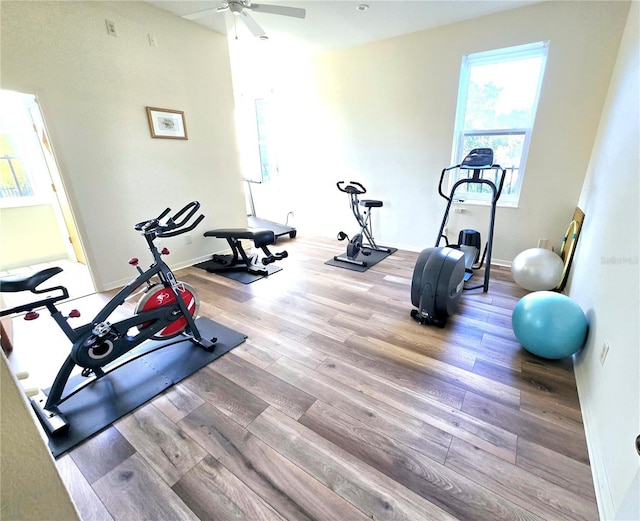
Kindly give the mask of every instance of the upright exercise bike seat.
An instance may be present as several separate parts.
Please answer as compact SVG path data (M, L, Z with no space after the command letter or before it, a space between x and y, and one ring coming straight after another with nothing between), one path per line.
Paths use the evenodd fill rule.
M360 200L359 203L362 206L368 208L378 208L383 206L383 202L379 200L376 200L367 199L363 200Z

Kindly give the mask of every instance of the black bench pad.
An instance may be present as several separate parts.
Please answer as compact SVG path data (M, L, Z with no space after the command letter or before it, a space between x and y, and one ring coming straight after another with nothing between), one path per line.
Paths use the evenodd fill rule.
M275 233L271 230L256 228L228 228L226 229L221 229L211 230L204 233L204 237L211 237L227 239L252 239L256 247L262 247L275 243Z

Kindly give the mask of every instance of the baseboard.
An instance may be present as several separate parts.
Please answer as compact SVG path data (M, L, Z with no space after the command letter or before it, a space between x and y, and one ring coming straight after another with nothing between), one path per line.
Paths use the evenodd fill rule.
M175 271L192 266L195 264L211 259L213 254L227 254L232 252L229 248L217 252L213 252L206 255L202 256L173 265L171 265L171 270ZM123 279L105 284L105 289L99 289L96 291L108 291L121 288L133 280L134 276L129 278Z
M418 253L430 246L426 246L418 249L414 246L410 246L392 242L381 241L381 244L390 247L396 248L400 250L408 251ZM510 268L512 263L511 261L492 258L492 265L501 266L501 267Z
M616 513L608 476L603 455L599 448L601 445L598 438L597 429L591 427L592 423L588 420L591 419L588 393L584 391L586 376L583 375L579 364L574 364L574 370L585 434L596 498L599 514L599 518L603 520L610 520L614 519Z

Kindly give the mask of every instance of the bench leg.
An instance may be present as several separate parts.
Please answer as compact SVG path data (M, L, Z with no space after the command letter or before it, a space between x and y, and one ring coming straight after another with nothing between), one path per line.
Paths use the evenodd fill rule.
M261 267L257 264L257 256L249 257L243 247L240 240L234 237L226 239L232 251L232 255L214 255L213 260L221 264L221 270L230 270L235 269L239 270L244 269L248 272L257 275L268 275L268 269Z

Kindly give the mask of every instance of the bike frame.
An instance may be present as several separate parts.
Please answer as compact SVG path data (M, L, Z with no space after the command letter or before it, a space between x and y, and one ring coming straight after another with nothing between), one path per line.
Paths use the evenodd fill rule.
M66 420L61 416L58 406L91 383L127 363L169 345L188 339L206 351L213 351L216 339L209 340L202 338L187 304L182 295L181 289L186 289L184 284L176 280L172 271L162 258L167 251L159 252L154 242L155 238L171 237L193 230L205 216L200 215L190 226L184 227L199 208L199 203L193 201L168 220L167 225L160 225L160 220L171 211L167 208L158 218L135 225L136 230L142 231L153 258L153 264L144 272L137 264L137 258L129 262L137 268L139 275L120 290L95 316L90 323L74 328L70 326L67 319L56 306L56 302L68 297L67 289L61 286L33 292L60 290L63 294L39 301L35 304L46 306L57 324L73 344L71 351L58 372L47 397L42 392L30 402L49 431L53 433L67 426ZM166 304L161 303L147 310L139 310L131 316L112 323L108 322L109 317L145 284L148 292L160 285L175 297ZM127 353L175 322L182 319L186 321L180 340L160 343L143 352L122 358ZM88 376L92 371L95 376L64 395L70 375L76 366L84 368L83 375ZM90 351L96 345L100 348L108 346L107 350L92 358ZM3 314L33 309L34 305L27 305L7 311ZM153 277L159 278L160 284L151 284ZM131 336L129 332L135 326L139 331ZM185 213L188 213L179 223L174 222ZM188 291L195 300L196 295Z
M177 289L178 283L169 267L161 258L154 244L151 247L155 262L149 269L141 274L120 290L93 319L90 323L74 329L70 327L65 317L57 309L54 318L73 343L72 350L59 371L53 383L45 405L46 409L59 405L77 391L69 393L66 397L61 398L72 370L78 365L91 368L98 379L104 375L103 367L139 345L172 322L183 317L187 322L187 336L198 344L202 338L180 293ZM133 316L110 324L111 329L119 336L119 346L105 363L93 364L77 363L77 350L92 333L95 325L104 323L135 291L157 275L163 285L173 293L176 298L175 304L137 313ZM133 337L126 334L131 328L151 321L155 323L145 328ZM176 314L176 305L181 314Z

